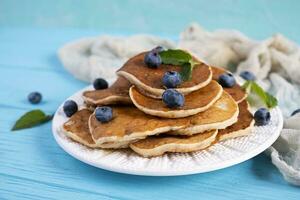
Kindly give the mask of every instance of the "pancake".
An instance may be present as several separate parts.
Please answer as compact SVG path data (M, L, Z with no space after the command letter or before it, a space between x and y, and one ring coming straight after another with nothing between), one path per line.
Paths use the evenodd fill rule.
M198 113L206 110L210 107L221 97L223 89L216 81L211 81L211 83L204 87L185 96L185 102L183 106L179 108L168 108L161 99L155 99L145 96L138 91L135 86L131 86L129 93L131 99L134 105L139 109L147 114L167 118L180 118L194 115Z
M190 135L214 129L225 128L231 125L237 121L238 111L238 107L235 101L225 92L224 92L219 100L210 108L205 111L189 117L175 119L161 118L145 114L145 113L134 107L128 106L112 106L113 112L113 119L106 123L99 122L95 117L94 112L89 119L89 127L93 140L100 145L109 142L134 142L134 141L146 138L147 136L156 135L167 132L174 135Z
M212 130L203 133L190 136L176 136L164 135L152 136L145 138L147 139L140 140L134 143L130 144L130 148L141 156L146 157L160 156L167 152L191 152L200 150L208 147L214 142L217 135L218 130Z
M235 101L239 103L243 101L247 96L246 92L242 89L240 85L236 84L231 88L224 88L224 90L232 96ZM227 71L221 68L217 67L211 67L213 74L213 80L219 81L218 80L219 76L222 74L227 72Z
M132 104L128 92L131 85L126 79L122 77L118 77L118 78L115 83L112 84L109 88L100 90L84 91L82 97L83 95L84 100L88 105L93 106L103 105L122 104Z
M216 142L243 136L248 135L251 131L254 124L253 116L248 109L248 104L246 99L239 104L239 110L238 121L232 125L224 129L207 131L203 133L195 134L191 136L179 136L181 135L173 136L168 134L162 134L160 135L147 137L146 139L140 140L129 145L131 149L140 155L144 157L149 157L158 156L162 155L167 152L191 152L199 150L206 148Z
M76 141L84 145L93 148L97 147L91 136L89 132L88 121L89 117L93 113L87 109L82 109L71 116L71 117L63 126L63 130L66 135Z
M168 132L168 134L177 135L191 135L204 132L204 131L216 129L224 129L229 126L237 122L239 113L238 105L228 93L223 92L222 97L207 110L190 117L190 122L188 127L185 127L178 130Z
M93 140L89 131L88 122L89 118L92 113L90 110L86 109L82 109L74 114L63 126L63 131L67 136L75 141L84 145L91 148L98 148L96 147L105 148L124 148L128 147L128 143L126 142L122 142L124 143L118 142L104 143L100 145L96 145L96 144Z
M148 95L152 97L161 98L162 94L165 90L162 82L162 78L166 71L180 71L182 67L171 65L165 65L163 64L157 68L153 69L146 66L144 62L144 58L146 51L130 59L124 64L122 68L117 71L117 74L125 78L139 89L144 95ZM186 81L181 84L177 89L180 93L187 94L197 90L209 84L212 78L212 72L209 66L199 61L198 60L199 64L194 67L191 80Z
M189 121L182 119L174 119L160 118L148 115L139 110L135 107L131 106L112 106L113 112L113 118L111 121L104 123L99 122L96 118L94 112L89 119L89 126L90 132L94 141L98 144L109 142L130 142L135 141L139 139L143 139L148 136L179 129L184 127L188 125Z
M225 129L219 130L218 135L217 137L219 141L224 141L222 140L230 139L247 135L250 133L252 128L253 128L254 122L253 116L249 110L248 109L248 102L245 100L239 104L239 112L238 121L234 124L230 126Z

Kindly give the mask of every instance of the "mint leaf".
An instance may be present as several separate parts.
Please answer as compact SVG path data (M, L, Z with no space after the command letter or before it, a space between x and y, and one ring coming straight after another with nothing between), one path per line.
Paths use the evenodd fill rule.
M244 88L248 94L251 93L255 93L257 96L261 97L260 98L268 108L272 108L276 106L277 106L278 102L276 98L267 92L262 89L256 82L252 81L246 81L242 88Z
M242 87L246 92L247 93L249 94L251 92L252 82L253 81L246 81Z
M267 106L268 108L272 108L276 106L277 106L278 102L277 103L277 99L267 92L264 91L256 82L252 81L252 84L251 91L256 93L264 102Z
M192 56L188 53L182 50L176 49L168 49L170 50L163 51L159 53L160 56L162 60L162 63L166 64L177 65L182 65L189 62L191 59L192 61Z
M266 103L268 107L268 108L272 108L277 106L278 105L278 101L275 97L270 94L266 92L266 98L267 96L266 100L267 99Z
M159 53L160 56L163 64L178 65L180 65L182 68L180 72L183 81L187 81L187 80L191 79L192 75L192 71L195 65L200 64L197 62L195 62L190 54L182 50L176 49L168 49L170 50L163 51Z
M190 63L186 63L182 65L182 68L180 72L181 77L183 81L186 81L190 79L192 75L192 71L193 67Z
M53 117L53 115L47 115L42 111L38 109L37 110L33 110L26 113L17 120L15 124L11 130L13 131L28 128L33 127L46 122L50 121Z

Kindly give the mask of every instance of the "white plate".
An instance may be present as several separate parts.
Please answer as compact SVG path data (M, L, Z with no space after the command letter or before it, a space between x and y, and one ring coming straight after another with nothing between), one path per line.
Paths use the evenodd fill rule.
M214 145L205 150L192 153L176 153L166 154L160 157L148 158L144 158L139 156L130 150L117 151L97 149L91 149L73 141L66 137L61 131L61 126L69 118L66 118L62 110L62 104L56 112L54 117L52 126L53 134L58 144L68 153L77 159L81 161L96 167L111 171L122 173L138 175L157 176L168 176L183 175L207 172L231 166L247 160L259 154L273 144L278 137L283 125L282 113L278 107L271 110L271 121L267 126L255 127L249 136L246 136L221 142ZM83 106L83 100L81 95L84 90L91 89L91 86L76 93L69 98L76 101L78 105Z

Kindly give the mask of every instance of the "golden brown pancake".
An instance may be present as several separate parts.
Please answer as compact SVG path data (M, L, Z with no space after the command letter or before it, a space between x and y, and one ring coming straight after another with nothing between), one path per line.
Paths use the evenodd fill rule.
M178 118L190 116L206 110L211 106L221 97L223 89L216 81L211 81L211 83L204 87L185 96L185 102L183 106L179 108L168 108L164 102L160 99L154 99L150 97L146 96L142 94L137 90L135 86L130 87L130 97L135 106L139 109L147 114L161 117L170 118Z
M77 112L73 115L71 117L68 121L64 123L63 128L63 129L67 136L80 143L93 148L97 146L96 145L91 136L89 132L88 121L89 118L92 113L92 112L87 109L83 109Z
M86 104L95 106L96 105L102 105L123 104L132 104L132 103L129 96L129 89L131 85L126 79L122 77L118 77L118 78L115 83L110 86L110 87L106 89L98 90L87 91L83 92L83 97L86 103Z
M148 95L152 97L160 98L165 89L162 83L162 78L166 71L180 71L182 67L171 65L165 65L163 64L157 68L153 69L146 66L144 62L144 58L146 51L130 59L126 62L122 68L117 71L117 74L125 78L140 89L141 92L145 92L144 95ZM210 67L202 62L198 61L200 63L194 67L191 80L183 82L177 89L180 93L187 94L193 91L195 91L205 86L210 82L212 77L212 73Z
M238 106L231 96L224 92L219 100L207 110L198 114L184 118L173 119L165 118L161 118L145 114L145 113L134 107L124 106L112 106L113 112L113 119L106 123L101 123L96 119L94 114L92 114L89 120L89 124L90 132L94 141L98 144L109 142L132 142L140 139L144 139L145 137L171 131L176 132L173 134L190 135L203 132L209 130L221 128L225 128L231 125L237 121L238 111Z
M248 102L245 100L238 105L239 107L239 112L238 121L234 124L224 129L219 130L218 135L218 140L221 141L228 139L234 138L247 135L249 134L254 124L254 121L253 116L249 110L248 109Z
M164 135L152 136L145 138L147 139L140 140L134 143L130 144L130 148L141 156L146 157L160 156L167 152L191 152L200 150L208 147L214 142L217 135L218 130L213 130L191 136L173 136L162 134Z
M63 130L66 135L75 141L92 148L100 147L101 148L123 148L128 147L128 143L115 142L111 143L104 143L100 145L96 145L96 144L93 140L89 131L88 122L89 118L92 113L90 110L86 109L82 109L74 114L63 126Z
M244 136L249 134L253 126L254 122L252 114L248 111L248 104L246 99L239 104L239 110L238 121L234 124L230 126L225 129L217 130L219 131L214 130L208 131L190 136L172 136L168 134L163 134L155 136L151 136L133 143L129 145L131 149L140 155L144 157L160 156L167 152L190 152L200 150L212 145L218 141L222 141L228 139Z
M182 128L178 130L168 132L168 134L177 135L191 135L200 133L208 130L217 129L223 129L235 123L237 120L239 112L238 105L229 94L224 91L220 99L215 103L211 107L205 111L189 117L190 121L189 126Z
M151 115L147 115L135 107L131 106L112 106L113 112L113 118L111 121L104 123L99 122L96 118L94 114L92 114L89 120L89 124L90 132L93 138L96 143L101 144L107 142L122 142L126 141L131 142L136 140L145 138L146 136L159 134L165 132L178 129L188 125L189 121L182 119L175 119L159 118Z
M246 92L242 89L240 85L236 84L233 87L229 88L224 88L224 90L230 94L233 98L235 101L239 103L243 101L247 96ZM211 67L213 74L213 80L219 81L218 80L219 76L222 74L227 72L227 71L221 68L217 67Z

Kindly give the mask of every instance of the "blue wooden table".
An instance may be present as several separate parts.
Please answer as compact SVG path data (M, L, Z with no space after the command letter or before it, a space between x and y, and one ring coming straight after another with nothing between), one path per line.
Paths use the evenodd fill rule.
M11 1L0 1L0 123L0 199L85 199L134 199L138 200L159 199L240 199L300 199L300 189L286 183L276 168L271 164L270 159L263 153L248 161L226 169L203 174L175 177L147 177L126 175L110 172L86 165L65 153L56 143L52 135L51 122L35 128L14 132L9 131L17 118L25 112L32 109L40 108L50 114L54 112L58 106L65 98L88 84L76 80L63 69L56 55L57 49L65 43L71 40L86 36L92 36L107 32L108 28L100 31L94 31L87 28L67 28L27 26L28 18L16 20L11 13L7 12ZM282 32L299 42L300 38L299 26L293 25L289 17L299 17L298 11L292 5L286 4L280 8L291 8L289 16L287 11L283 11L282 15L276 15L275 18L284 18L262 29L264 20L275 20L271 15L280 11L277 1L273 6L273 10L266 10L265 17L261 20L247 21L246 14L252 13L248 10L240 10L234 9L235 1L230 1L233 7L225 6L225 18L209 19L208 27L215 28L219 19L223 27L237 28L256 38L261 38L267 36L272 32ZM150 26L151 30L140 25L141 31L151 32L155 29L158 34L177 36L175 34L192 18L183 16L177 26L172 22L176 28L172 27L168 33L162 24ZM32 91L40 91L43 95L43 102L38 105L32 105L27 102L27 94ZM214 16L212 3L208 5L208 11L194 16L201 22L201 16ZM130 26L131 21L128 26L118 24L124 28L124 32L139 32L137 27ZM256 4L251 7L256 17L261 15L254 10ZM175 13L170 11L169 16L170 24ZM106 22L100 21L104 27L109 26ZM137 15L136 11L132 9L132 14ZM7 21L14 25L8 27ZM112 28L110 33L118 31ZM231 27L229 22L235 22ZM19 5L17 11L22 10ZM1 5L6 5L5 10ZM46 11L45 16L50 15ZM25 10L30 8L24 6ZM245 22L249 22L247 27ZM124 21L123 17L120 21Z

